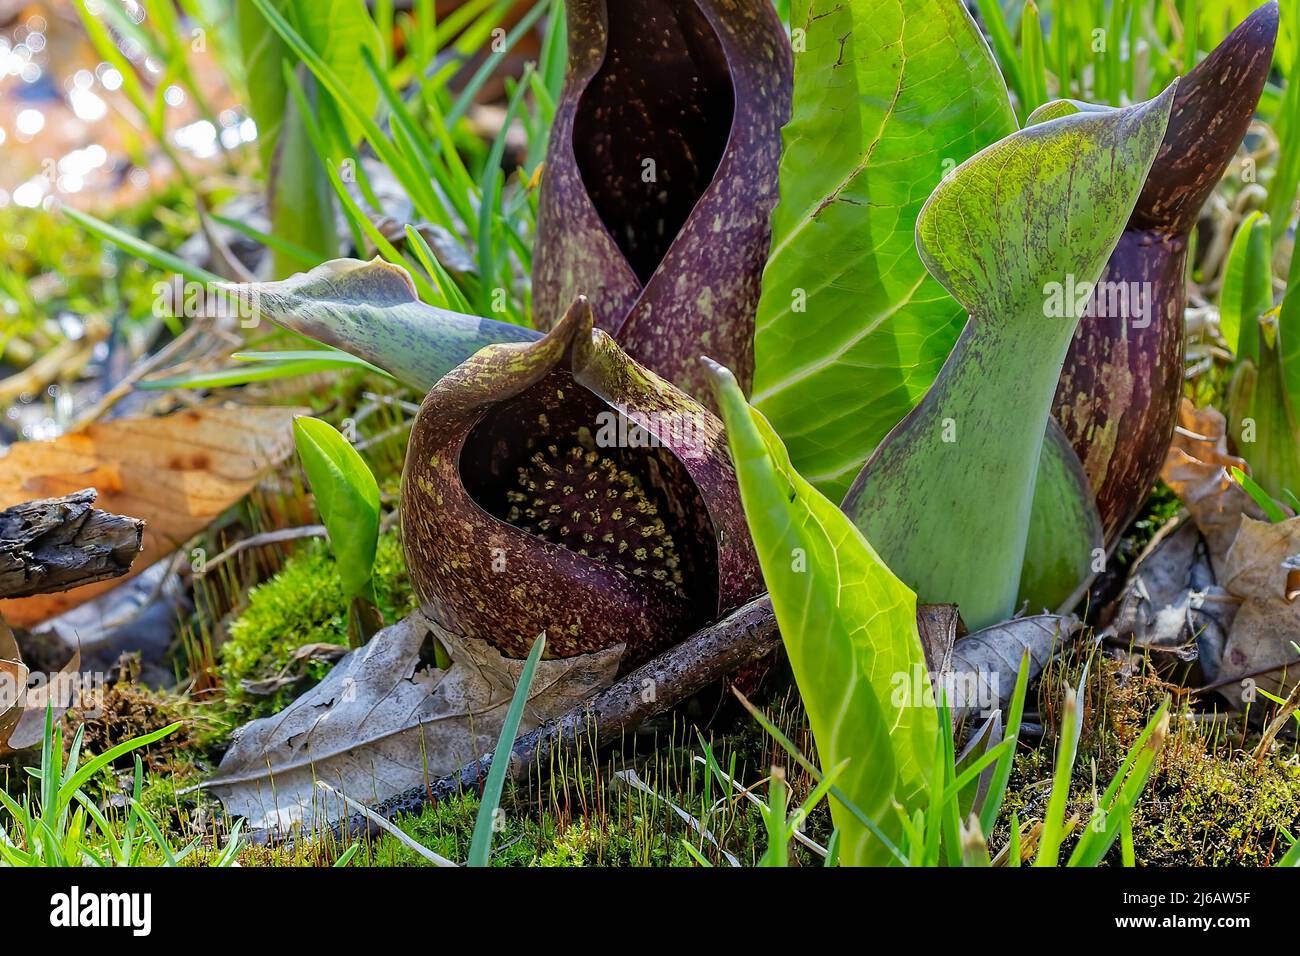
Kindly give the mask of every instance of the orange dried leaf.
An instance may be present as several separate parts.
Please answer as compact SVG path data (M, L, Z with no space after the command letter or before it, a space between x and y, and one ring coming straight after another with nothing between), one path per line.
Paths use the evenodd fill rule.
M92 485L99 491L98 508L146 520L142 552L133 565L134 574L175 550L252 489L268 470L293 453L292 420L303 408L215 405L179 411L162 417L128 418L96 423L49 441L15 443L0 461L0 509L31 499L64 495ZM0 614L12 624L28 627L78 605L121 582L115 579L56 594L0 601Z

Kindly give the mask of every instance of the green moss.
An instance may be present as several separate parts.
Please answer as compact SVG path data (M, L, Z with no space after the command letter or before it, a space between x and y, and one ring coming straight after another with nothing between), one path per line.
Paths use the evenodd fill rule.
M314 540L289 559L275 576L249 591L248 606L230 626L228 639L220 648L220 673L231 703L246 710L249 716L261 716L276 712L297 696L308 683L321 680L332 666L326 662L311 662L307 667L305 681L270 696L258 697L243 691L241 681L268 678L280 673L298 647L313 643L347 644L348 606L336 566L325 541ZM386 621L392 623L409 613L416 605L408 581L399 537L394 531L380 536L375 563L374 578L377 598Z
M615 815L596 814L570 818L555 807L535 808L515 797L504 801L490 864L501 867L660 866L685 866L693 863L681 842L687 832L684 824L675 825L657 814L648 817L623 813L625 801L618 797L608 809ZM398 819L398 826L416 841L449 860L462 863L468 856L479 801L476 795L466 794L425 809L421 814ZM386 835L357 855L353 866L428 866L429 862L394 837Z
M1250 743L1213 736L1175 706L1169 736L1133 815L1135 858L1139 866L1183 866L1268 865L1281 857L1288 845L1281 832L1300 833L1300 768L1296 764L1293 741L1256 763ZM1120 680L1118 663L1107 661L1095 671L1089 685L1084 735L1075 767L1068 811L1086 824L1094 807L1094 773L1098 793L1107 785L1167 689L1157 677L1141 673ZM1023 822L1043 818L1055 752L1050 737L1042 745L1019 751L994 848L1000 847L1006 840L1005 818L1014 810ZM1117 866L1120 852L1115 846L1106 862ZM1040 698L1043 707L1048 707L1047 689Z

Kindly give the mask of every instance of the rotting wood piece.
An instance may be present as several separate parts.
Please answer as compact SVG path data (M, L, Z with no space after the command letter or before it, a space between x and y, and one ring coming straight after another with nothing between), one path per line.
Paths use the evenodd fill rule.
M16 598L61 591L126 574L141 548L144 520L113 514L92 507L98 492L90 487L62 497L28 501L0 511L0 599Z

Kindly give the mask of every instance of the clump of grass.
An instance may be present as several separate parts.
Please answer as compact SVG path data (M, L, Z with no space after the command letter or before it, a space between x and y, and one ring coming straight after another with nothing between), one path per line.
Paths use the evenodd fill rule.
M65 749L61 725L47 709L39 767L29 769L24 792L12 792L0 787L0 803L7 815L0 819L0 865L17 867L178 865L201 845L197 838L182 847L172 842L142 803L144 763L136 756L132 781L119 802L101 783L117 786L109 767L120 758L153 743L178 729L177 723L120 743L98 756L84 753L84 728L79 728ZM233 862L240 845L240 825L232 829L224 846L211 855L210 865L222 866Z
M1291 748L1256 762L1249 748L1184 713L1176 718L1132 818L1135 862L1139 865L1182 866L1265 865L1278 861L1289 846L1282 834L1300 830L1300 771ZM1122 673L1119 661L1098 660L1088 684L1087 712L1072 781L1067 815L1075 813L1086 822L1094 807L1094 781L1099 791L1117 767L1168 689L1148 665L1131 676ZM1019 750L1003 811L1002 827L1012 811L1022 820L1040 817L1047 800L1054 750L1050 726L1048 736L1037 746ZM1073 664L1066 661L1056 675L1044 681L1041 695L1047 724L1053 724L1053 714L1046 709L1050 690ZM1114 865L1120 861L1118 845L1105 858Z
M336 565L324 541L311 541L287 561L276 575L249 591L247 607L230 626L228 640L221 646L219 671L231 703L251 717L268 715L282 709L308 685L323 678L332 665L325 662L308 663L303 682L262 698L243 691L242 681L272 677L281 672L296 649L310 643L347 644L348 603ZM414 609L415 602L407 577L399 536L393 531L380 536L375 562L374 581L378 603L387 622L394 622Z

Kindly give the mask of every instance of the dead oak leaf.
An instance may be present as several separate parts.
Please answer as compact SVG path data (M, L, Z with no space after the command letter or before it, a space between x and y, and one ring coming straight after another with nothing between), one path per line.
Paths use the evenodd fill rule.
M1227 590L1242 601L1225 648L1220 680L1241 679L1225 687L1222 693L1235 700L1255 685L1244 683L1249 680L1284 698L1300 676L1300 653L1294 645L1300 644L1300 600L1296 600L1296 569L1300 552L1300 517L1274 524L1245 517L1226 559L1223 581Z
M1217 577L1222 580L1224 559L1235 537L1243 515L1259 518L1264 517L1257 505L1232 478L1229 469L1236 466L1249 474L1249 468L1244 460L1230 454L1227 447L1227 426L1225 417L1213 407L1198 409L1184 397L1179 412L1179 422L1160 476L1187 508L1206 542L1211 563Z
M254 407L224 404L192 408L157 417L124 418L94 423L51 440L16 442L0 460L0 509L32 499L65 495L90 486L99 491L98 506L110 512L145 519L142 552L133 565L134 574L175 550L244 496L272 468L293 453L292 419L304 409L274 406ZM28 627L80 604L121 582L117 579L62 592L0 602L0 615L15 625Z

